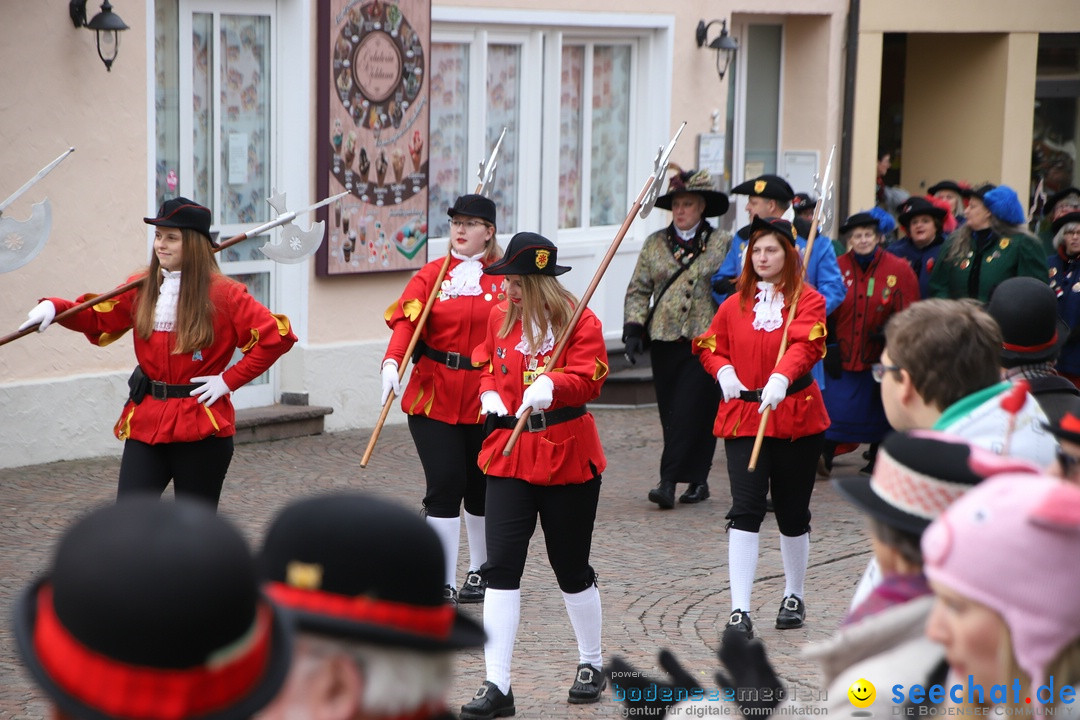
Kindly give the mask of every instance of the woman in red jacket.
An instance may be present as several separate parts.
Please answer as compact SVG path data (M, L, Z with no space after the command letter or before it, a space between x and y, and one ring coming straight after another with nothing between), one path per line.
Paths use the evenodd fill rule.
M134 327L133 343L138 364L128 383L132 391L113 432L125 442L118 483L118 496L147 491L161 494L172 479L176 495L202 498L216 507L233 452L235 411L227 395L264 372L297 341L287 317L274 314L247 293L245 286L220 273L213 250L210 210L181 196L164 202L155 218L143 218L146 223L156 226L150 269L128 280L143 279L136 288L61 321L61 325L84 333L94 345L106 346ZM37 323L40 333L56 315L94 296L88 293L73 301L56 298L45 299L29 313L29 319L20 329ZM237 363L230 365L236 348L244 354Z
M695 339L695 349L705 369L719 380L723 398L714 425L714 434L724 440L733 504L727 515L729 534L729 572L733 607L728 626L751 636L750 601L758 554L758 532L766 511L766 495L771 491L778 528L785 575L785 591L776 622L777 629L800 627L805 619L804 585L809 549L809 503L814 484L816 464L829 421L818 386L809 373L812 366L823 357L825 344L825 305L822 296L802 280L801 260L795 246L796 232L788 221L778 218L754 218L747 252L749 258L738 281L738 291L722 304L705 334ZM760 419L766 408L771 408L762 449L754 471L747 470ZM788 339L784 355L777 360L785 331Z
M450 264L413 355L415 364L403 394L398 383L398 372L418 320L445 259L429 262L409 281L398 301L387 309L386 321L393 332L382 365L382 404L392 390L402 397L402 409L408 416L408 424L425 473L426 489L423 504L427 520L441 539L446 559L446 584L444 592L448 602L481 603L486 593L479 570L487 558L484 523L486 483L476 461L483 438L483 424L477 399L482 370L469 362L470 350L483 340L492 307L504 297L499 288L502 279L486 275L486 268L503 254L496 240L496 209L492 200L480 195L464 195L447 211L451 219ZM470 556L469 568L459 592L456 581L462 504Z
M473 351L473 362L486 367L480 385L482 407L494 429L484 442L478 462L487 475L487 535L489 559L482 572L489 585L484 609L486 680L460 714L466 720L483 720L515 714L509 673L520 613L520 581L538 516L543 527L548 558L557 579L578 642L579 666L567 700L575 705L598 702L603 686L601 648L601 604L589 553L605 458L592 416L584 405L598 396L608 369L606 348L598 318L587 308L571 332L563 354L553 368L552 355L557 340L565 331L578 300L555 279L570 268L557 265L557 247L539 234L524 232L513 236L503 260L488 268L488 273L504 275L508 301L495 307L488 322L486 339ZM529 413L528 425L508 457L502 453L517 419L506 408L516 408L516 417Z

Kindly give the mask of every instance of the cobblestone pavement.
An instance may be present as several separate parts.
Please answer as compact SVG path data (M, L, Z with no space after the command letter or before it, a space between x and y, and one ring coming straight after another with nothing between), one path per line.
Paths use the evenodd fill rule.
M711 478L711 500L662 512L645 497L655 482L661 448L659 423L655 407L594 410L609 463L604 476L591 559L597 571L603 606L605 659L619 653L640 669L661 676L655 658L659 648L670 647L707 689L713 686L718 638L729 611L724 516L730 501L722 443L718 447ZM365 489L418 509L423 490L422 471L406 427L398 425L385 428L367 469L358 466L371 431L365 430L238 446L219 507L255 545L274 513L292 498L327 490ZM53 463L0 471L0 608L0 718L45 718L48 708L16 658L11 627L12 606L17 593L50 564L52 549L64 528L87 509L114 500L118 458ZM784 681L802 693L822 688L815 667L799 656L805 642L827 638L842 618L853 588L869 556L860 515L834 493L828 482L818 482L812 501L813 531L807 586L807 622L804 628L779 632L771 627L783 593L783 575L776 524L770 514L762 529L761 552L752 604L755 627ZM513 686L519 718L601 718L621 715L608 690L602 703L589 706L567 705L566 698L577 664L576 643L537 528L522 585L522 614L513 667ZM452 709L467 701L484 678L483 655L478 651L460 653L450 700ZM852 473L864 461L856 454L837 458L836 473ZM463 537L459 579L469 558ZM482 605L469 605L465 611L482 620Z

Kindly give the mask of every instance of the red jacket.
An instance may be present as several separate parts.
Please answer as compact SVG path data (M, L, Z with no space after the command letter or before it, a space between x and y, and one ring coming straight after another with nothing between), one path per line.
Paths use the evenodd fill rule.
M829 337L829 343L839 343L843 369L852 372L866 371L878 361L884 346L884 326L889 318L920 298L918 280L907 261L878 247L865 271L854 256L852 250L838 257L839 268L847 287L847 295L835 312L835 337Z
M484 441L477 463L486 473L493 476L519 478L536 485L558 485L584 483L606 469L606 461L591 412L580 417L551 426L540 432L523 431L509 457L503 456L502 452L512 432L508 429L495 429ZM608 360L600 323L594 313L586 308L567 344L560 362L546 373L553 383L553 402L548 411L582 405L598 397L608 370ZM528 369L528 358L515 348L521 340L521 324L519 320L504 339L497 336L509 306L504 302L495 307L488 320L486 340L473 351L473 363L489 365L480 380L480 393L495 389L511 415L520 407L525 387L525 373ZM544 368L545 360L540 357L537 370Z
M763 388L772 372L778 372L793 382L807 373L824 354L825 338L825 305L823 297L809 285L804 284L795 315L789 326L787 348L780 362L776 363L784 326L770 332L753 329L754 311L753 300L742 312L738 293L729 296L719 308L708 330L694 341L694 349L706 371L714 378L722 366L731 364L743 384L751 390ZM830 425L818 384L812 381L809 386L786 397L769 416L765 436L794 439L822 432ZM720 403L713 431L719 438L755 437L760 421L759 402L734 399ZM785 298L782 316L786 325L790 308L790 298Z
M421 415L450 424L477 424L482 421L478 397L481 371L465 369L454 370L422 354L415 364L402 395L401 409L408 415ZM503 277L483 274L480 281L482 293L476 296L451 296L443 291L437 296L421 335L421 340L432 349L441 352L458 352L461 357L461 367L468 367L472 349L483 341L486 331L486 322L495 304L506 298L501 289ZM408 283L399 299L388 308L384 316L392 334L384 359L393 359L401 366L416 325L444 259L425 264ZM452 257L447 275L463 261Z
M210 297L215 309L213 321L214 343L193 353L176 354L172 353L175 332L154 331L146 341L135 335L133 341L137 361L149 379L170 384L191 384L193 377L221 374L229 388L235 390L263 373L297 341L287 316L273 314L250 295L244 285L223 275L215 274L210 289ZM228 394L207 408L194 397L159 400L148 395L137 405L128 400L113 431L120 440L129 438L150 444L197 441L210 436L228 437L235 434L235 412ZM59 322L64 326L84 333L93 344L103 346L110 344L132 328L138 290L133 289ZM87 293L74 301L51 297L58 314L94 296ZM237 363L228 368L236 347L244 354Z

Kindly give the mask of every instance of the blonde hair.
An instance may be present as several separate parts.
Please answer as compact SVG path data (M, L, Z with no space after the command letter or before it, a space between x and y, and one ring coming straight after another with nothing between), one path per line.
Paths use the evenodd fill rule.
M540 348L549 326L554 337L558 338L571 319L578 299L564 287L554 276L538 274L517 275L522 281L522 300L520 304L510 303L503 323L499 331L499 337L506 337L517 322L522 321L522 336L531 347Z
M964 224L951 233L942 259L950 261L961 261L973 248L972 230L969 225ZM1029 240L1038 243L1042 242L1022 226L1007 224L991 213L990 218L990 228L999 238L1011 238L1023 242Z
M176 336L172 354L188 353L211 346L214 340L213 324L215 309L210 297L210 290L214 277L221 274L213 249L206 237L195 230L182 228L182 242L181 280L176 317ZM155 252L152 257L145 277L137 290L134 317L134 329L137 335L144 340L148 340L154 330L155 310L160 291L162 269Z

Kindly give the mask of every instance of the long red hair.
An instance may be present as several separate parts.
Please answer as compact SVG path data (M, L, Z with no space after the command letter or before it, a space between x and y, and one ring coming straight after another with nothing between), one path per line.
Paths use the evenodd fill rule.
M757 283L762 279L754 269L751 257L754 246L762 237L774 236L784 250L785 258L780 278L776 285L776 290L782 293L787 303L800 291L803 283L802 258L791 240L776 231L765 229L758 229L751 234L745 253L743 269L737 283L738 292L740 299L740 307L744 312L750 303L752 303L757 292Z

